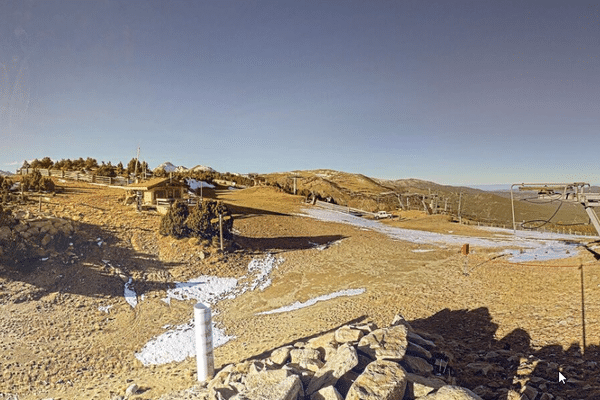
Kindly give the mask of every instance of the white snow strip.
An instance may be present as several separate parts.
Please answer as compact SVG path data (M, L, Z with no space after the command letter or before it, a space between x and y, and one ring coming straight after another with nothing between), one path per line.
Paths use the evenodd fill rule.
M303 308L314 305L318 302L332 299L337 297L346 296L352 296L359 295L365 292L364 288L359 289L353 289L343 290L326 295L323 295L309 300L303 303L299 302L296 302L290 305L282 307L272 310L259 313L259 315L280 313L287 312Z
M411 251L417 253L422 253L436 251L433 249L415 249Z
M175 288L167 290L167 300L172 298L179 300L189 300L193 299L203 303L212 304L223 295L233 290L237 285L237 279L233 278L222 278L210 276L202 276L192 279L187 282L177 282ZM164 298L163 301L168 302Z
M574 235L567 235L551 234L540 232L518 231L513 235L502 238L480 238L413 230L388 226L376 221L370 220L339 212L315 208L303 209L304 213L299 215L306 216L322 221L344 223L359 227L361 229L368 229L382 233L396 240L402 240L418 244L457 245L468 243L472 246L491 248L508 248L505 252L512 255L509 261L518 262L567 258L577 254L578 243L569 241L579 237ZM511 230L504 229L503 231L512 232ZM503 228L493 228L497 231Z
M261 291L265 290L271 284L271 280L269 276L272 270L278 266L283 260L281 258L277 259L271 254L267 254L263 259L254 258L248 265L248 270L250 274L256 274L256 277L251 285L249 289L253 291L258 286Z
M102 312L109 313L109 310L114 306L112 305L108 305L106 306L100 306L99 305L98 310Z
M329 242L322 244L320 244L312 242L309 241L309 244L313 245L316 250L322 251L330 247L330 246L337 245L344 239L340 239L335 241Z
M128 282L125 284L124 293L125 300L130 304L132 308L135 308L137 304L137 297L136 293L132 288L131 290L132 277L130 277Z
M215 186L204 181L200 181L190 178L186 178L186 182L190 189L194 190L201 187L206 188L215 188Z
M188 357L193 357L196 355L195 342L195 333L194 320L186 324L179 325L172 329L154 338L145 345L140 352L134 356L146 366L153 364L163 364L173 362L180 362L184 360ZM213 322L212 330L213 340L213 349L226 343L235 337L226 335L223 330L216 327Z
M284 260L280 258L276 259L273 255L268 254L263 258L256 258L251 261L248 266L249 273L256 276L251 283L239 286L237 278L222 278L211 276L202 276L192 279L187 282L177 282L174 288L167 290L167 297L161 300L170 305L171 299L183 300L194 300L209 305L213 305L223 298L234 298L249 289L253 290L259 287L262 291L272 283L268 275L280 263ZM189 323L177 326L150 340L135 356L145 365L183 361L186 357L195 356L194 322L193 318ZM224 330L216 327L213 321L213 346L217 347L234 338L225 334ZM164 326L163 329L167 329L171 326Z

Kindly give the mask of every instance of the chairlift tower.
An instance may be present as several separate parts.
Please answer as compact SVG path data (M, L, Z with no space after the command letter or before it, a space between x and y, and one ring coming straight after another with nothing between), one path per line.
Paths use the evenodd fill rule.
M513 226L514 232L516 229L513 188L517 187L519 191L538 191L538 199L545 200L557 200L565 202L577 203L581 204L584 208L596 230L600 236L600 221L593 207L600 207L600 193L586 192L585 188L591 188L591 184L584 182L575 182L573 183L523 183L511 185L511 199Z

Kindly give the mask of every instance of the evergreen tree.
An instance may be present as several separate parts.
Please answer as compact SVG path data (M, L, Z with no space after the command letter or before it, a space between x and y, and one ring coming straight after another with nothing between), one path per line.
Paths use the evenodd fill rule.
M73 170L83 170L85 167L85 160L81 157L78 159L73 161Z
M135 159L137 158L132 158L127 165L127 173L130 175L135 173L137 160ZM139 168L140 166L138 162L138 171L137 171L139 174Z
M185 221L189 214L188 208L184 203L177 201L171 207L168 211L162 218L159 230L159 234L166 236L172 236L176 238L182 238L188 235L188 230Z
M85 160L85 168L89 170L96 168L98 168L98 164L96 159L89 157Z
M233 219L228 209L223 203L211 200L203 202L202 206L199 205L192 210L186 221L186 225L190 236L206 239L210 239L219 235L219 213L223 218L223 237L229 239L232 237Z
M40 168L46 169L50 169L53 165L54 163L51 159L50 157L44 157L40 162Z
M119 176L123 174L125 170L124 169L122 162L119 162L116 167L115 171L118 176L119 174Z

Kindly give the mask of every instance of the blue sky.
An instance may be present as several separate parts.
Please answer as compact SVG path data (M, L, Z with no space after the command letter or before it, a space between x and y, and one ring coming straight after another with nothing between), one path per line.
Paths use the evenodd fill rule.
M110 1L43 1L5 1L0 4L0 170L14 170L24 159L93 157L99 160L128 162L141 146L141 157L154 167L165 161L189 167L199 164L230 172L267 172L300 169L329 168L384 178L419 178L446 184L481 184L547 181L598 181L597 144L600 128L600 5L582 1L483 2L479 1Z

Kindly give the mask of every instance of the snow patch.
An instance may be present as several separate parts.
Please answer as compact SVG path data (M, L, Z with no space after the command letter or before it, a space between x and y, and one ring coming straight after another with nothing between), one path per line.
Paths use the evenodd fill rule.
M206 188L211 188L211 189L215 188L215 186L204 181L199 181L192 178L185 178L186 182L190 189L194 190L201 187Z
M132 278L133 277L130 277L124 288L124 296L126 301L130 304L132 308L135 308L137 304L137 296L135 291L131 288Z
M337 245L344 239L340 239L338 240L329 242L322 244L320 244L312 242L309 241L309 244L313 245L316 250L322 251L330 247L330 246Z
M102 312L109 313L109 310L114 306L112 305L108 305L106 306L100 306L99 305L98 310Z
M322 221L343 223L352 225L364 230L368 229L382 233L393 239L411 242L416 244L457 245L468 243L472 246L491 248L508 248L505 252L512 255L509 261L517 262L519 261L548 260L572 257L577 251L579 244L568 241L580 236L553 234L540 232L518 231L514 234L501 238L480 238L413 230L388 226L376 221L370 220L339 212L315 208L303 209L305 214L297 214L305 217L307 216ZM492 228L496 231L511 232L512 230L500 228Z
M163 169L166 173L174 172L179 168L170 162L165 162L156 167L156 169Z
M233 278L222 278L211 276L201 276L192 279L187 282L177 282L175 288L167 290L167 298L162 300L170 304L171 298L183 301L192 299L202 303L211 304L234 289L237 285L237 279Z
M258 315L272 314L292 311L295 310L311 306L315 304L320 301L330 300L337 297L346 296L352 296L359 295L365 292L364 288L359 289L353 289L343 290L326 295L323 295L309 300L305 302L296 302L290 305L282 307L272 310L258 313Z
M253 290L257 288L263 290L271 284L269 273L284 260L268 253L265 257L253 259L248 266L249 273L255 276L251 283L238 284L238 280L234 278L223 278L211 276L201 276L185 282L177 282L175 287L167 291L167 297L160 299L169 305L173 298L182 301L193 300L212 306L224 298L232 299L248 290ZM194 319L188 323L172 327L163 325L163 329L172 328L149 341L135 357L145 365L158 364L181 361L188 357L195 356L195 346ZM225 334L224 330L216 327L213 320L212 328L213 332L213 344L215 348L234 338Z
M191 322L180 325L154 338L145 345L140 352L134 356L146 366L153 364L163 364L173 362L181 362L187 358L196 356L195 341L195 328L193 319ZM212 328L213 342L213 349L226 343L235 337L226 335L223 330L216 327L213 322Z
M255 258L248 264L248 270L250 274L257 274L249 289L254 291L257 287L262 291L271 285L271 280L269 276L272 270L278 266L283 260L282 258L276 259L272 254L268 254L262 259Z

